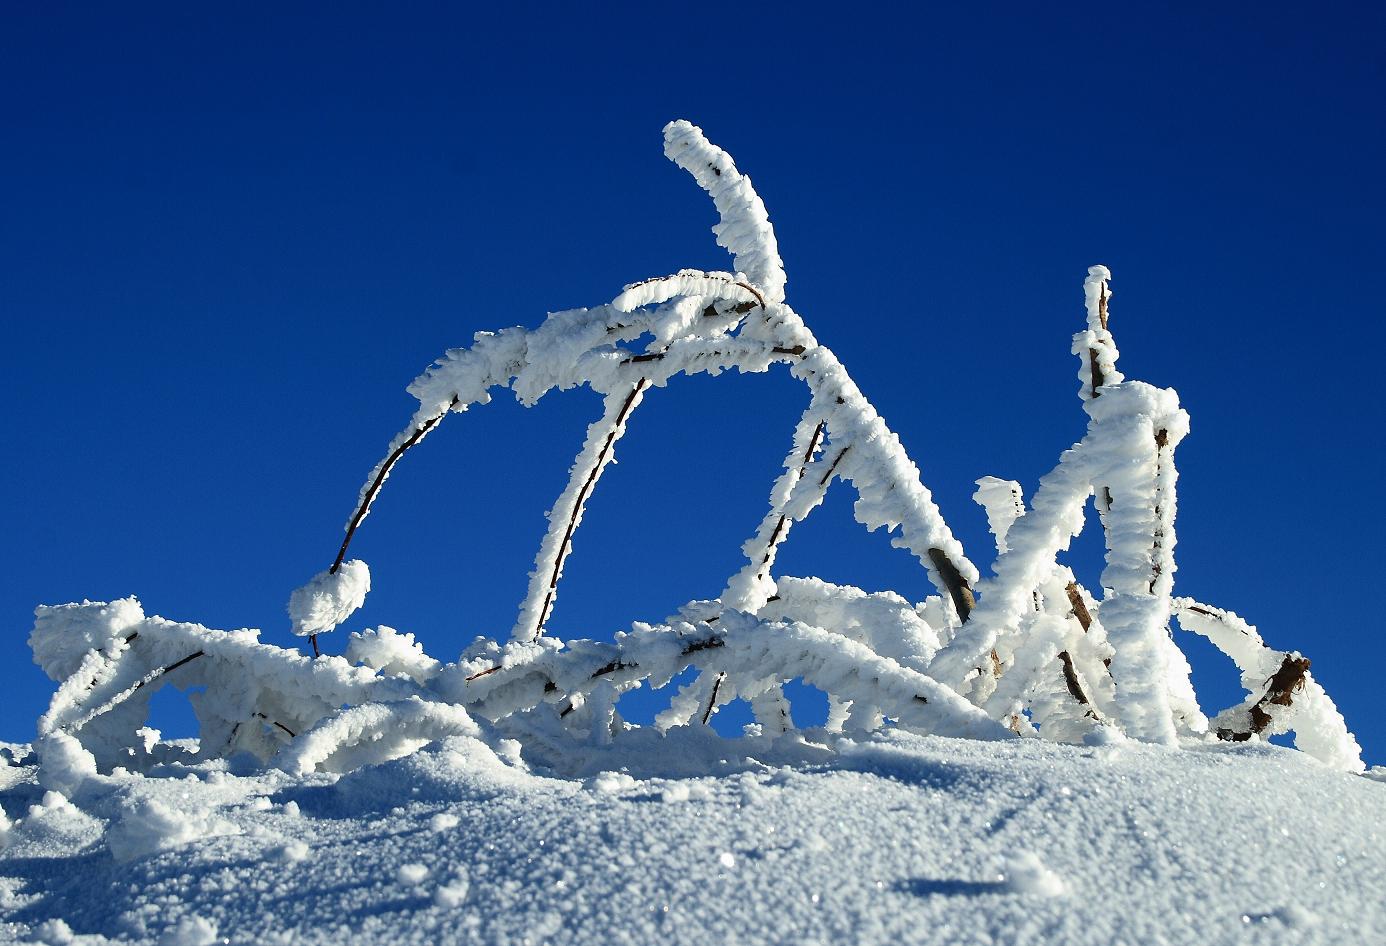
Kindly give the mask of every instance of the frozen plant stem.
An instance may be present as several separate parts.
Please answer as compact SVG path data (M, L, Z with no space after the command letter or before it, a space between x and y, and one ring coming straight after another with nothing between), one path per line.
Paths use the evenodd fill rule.
M628 737L613 715L619 695L637 686L666 687L687 669L698 672L656 719L656 728L708 724L722 703L746 700L769 739L793 727L782 686L796 678L829 694L831 732L869 733L889 724L912 732L991 740L1022 737L1081 743L1099 722L1132 737L1170 745L1211 730L1233 741L1294 731L1297 746L1341 770L1361 771L1360 749L1300 655L1271 649L1237 616L1172 597L1176 505L1174 452L1188 425L1175 392L1122 377L1109 324L1110 272L1093 265L1084 282L1087 324L1072 340L1088 430L1041 480L1027 513L1018 483L985 478L978 491L998 541L996 564L985 582L942 516L914 461L832 351L820 344L785 297L786 277L765 205L729 157L686 121L665 128L665 153L694 177L718 207L717 241L732 254L732 272L686 270L630 284L607 304L550 314L540 325L477 333L469 347L450 349L409 386L419 406L366 479L332 567L295 591L288 608L296 629L322 657L316 636L342 624L369 592L369 568L345 554L397 462L452 413L490 402L494 389L508 389L527 407L548 393L586 386L604 403L552 509L509 642L479 638L452 664L433 660L408 636L384 627L354 633L345 658L314 660L261 643L252 631L231 634L145 616L134 599L38 609L32 641L38 662L59 685L35 749L44 766L96 772L128 761L126 726L170 672L182 668L179 684L207 686L197 705L206 757L249 750L287 771L339 770L411 751L433 739L497 734L559 753L569 738L589 752ZM811 393L740 568L717 598L687 602L661 624L634 623L608 641L546 639L560 581L588 502L643 396L681 376L785 369ZM855 490L854 519L914 556L938 593L916 604L895 593L774 575L777 553L794 526L817 508L836 479ZM1168 632L1171 614L1234 657L1248 696L1210 722L1197 705L1185 661ZM1084 526L1084 509L1094 492L1106 539L1106 565L1097 595L1088 594L1058 558Z
M549 575L544 598L530 639L537 638L543 634L556 594L564 563L571 550L572 538L583 513L586 502L611 457L615 443L624 432L630 415L650 383L648 378L642 376L634 384L621 406L614 420L607 429L602 447L588 470L576 497L572 502L560 544ZM580 472L575 467L574 478Z

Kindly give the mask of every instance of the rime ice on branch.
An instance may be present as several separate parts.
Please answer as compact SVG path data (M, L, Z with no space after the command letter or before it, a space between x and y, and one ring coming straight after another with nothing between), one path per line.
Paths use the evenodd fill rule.
M614 708L621 694L637 686L665 687L686 670L694 673L656 720L661 730L704 725L732 698L751 702L763 741L794 728L782 684L800 678L829 694L828 733L864 733L890 724L916 732L986 739L1030 737L1073 743L1118 732L1158 744L1211 736L1171 631L1171 619L1211 640L1237 663L1248 696L1213 718L1211 735L1237 742L1294 730L1298 747L1335 768L1361 771L1359 748L1301 655L1272 650L1235 614L1173 596L1177 447L1189 428L1175 392L1123 378L1110 325L1110 271L1093 265L1084 283L1087 326L1073 337L1088 431L1042 478L1028 505L1017 482L983 476L975 494L995 537L997 556L985 582L946 523L912 459L833 353L819 343L785 298L786 275L765 205L728 155L686 121L665 128L665 153L708 191L718 211L717 241L732 253L735 272L682 271L629 284L608 304L550 314L538 327L476 333L471 347L449 350L408 387L420 405L364 482L334 563L290 599L295 632L312 636L340 626L361 604L370 584L365 563L345 560L349 547L399 462L451 413L464 413L506 387L527 407L551 391L588 387L603 401L548 518L509 643L480 639L451 664L435 660L410 636L386 627L352 634L346 657L310 658L259 643L255 631L224 632L147 617L134 600L40 608L31 641L37 660L60 686L40 726L38 749L46 781L69 788L114 766L152 764L171 747L146 748L137 736L151 694L165 684L207 687L195 697L203 757L249 751L291 772L344 769L403 754L437 738L515 739L552 757L640 738ZM809 392L761 520L743 546L746 560L716 599L688 601L661 625L636 624L610 641L556 641L544 634L588 502L644 398L682 374L765 371L784 364ZM773 575L778 549L838 480L856 490L855 519L913 554L939 593L916 604L896 594ZM1057 557L1082 530L1092 496L1106 540L1106 566L1092 592Z

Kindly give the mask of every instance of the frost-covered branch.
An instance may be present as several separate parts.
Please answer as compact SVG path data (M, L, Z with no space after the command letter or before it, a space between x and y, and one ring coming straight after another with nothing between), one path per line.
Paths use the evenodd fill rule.
M607 395L603 417L591 425L584 448L572 468L568 485L548 515L550 526L535 562L528 593L512 636L521 641L541 636L555 600L564 562L571 548L573 534L581 521L585 504L602 472L612 460L614 444L625 433L626 423L649 384L647 379L639 378L624 397Z
M749 179L741 174L728 154L707 140L701 129L686 121L674 121L664 128L665 155L690 173L713 200L722 220L714 228L718 244L732 252L737 268L764 291L769 302L778 303L784 301L786 278L775 236L764 203L752 187Z
M983 739L1030 737L1080 743L1102 726L1167 746L1208 732L1185 658L1170 635L1170 617L1211 640L1237 663L1248 697L1212 720L1220 737L1238 742L1294 730L1297 747L1333 766L1360 772L1358 745L1298 652L1274 651L1237 615L1174 597L1177 495L1175 451L1189 424L1174 392L1122 377L1109 324L1110 271L1093 265L1084 283L1087 327L1073 338L1088 429L1040 481L1028 511L1019 482L984 476L975 494L995 538L996 559L985 582L950 528L904 447L831 350L820 344L785 298L786 275L764 204L729 156L686 121L665 128L665 154L693 175L717 206L717 241L732 253L735 272L686 270L629 284L609 304L551 313L538 325L476 334L470 346L449 350L408 387L419 406L365 479L334 562L289 598L294 631L311 639L344 623L360 608L370 587L369 568L346 553L399 462L452 412L464 413L506 388L526 407L553 391L587 387L604 401L548 519L510 641L477 640L452 664L433 659L412 636L384 627L352 633L343 657L313 659L259 642L257 630L222 631L146 616L135 599L39 609L30 641L37 661L58 685L35 746L45 782L66 790L115 767L148 765L176 749L145 744L150 695L166 685L193 689L202 758L248 751L289 772L340 771L392 758L442 738L491 740L509 734L554 755L573 745L602 748L624 741L631 729L616 710L621 695L638 686L675 689L655 728L705 724L730 700L750 701L763 739L771 742L794 726L783 685L798 678L829 695L828 736L897 726L911 731ZM558 641L544 635L585 508L644 397L683 375L768 371L781 365L807 386L810 395L759 525L742 547L747 560L716 599L689 602L663 624L636 624L610 641ZM914 555L938 593L915 605L894 593L773 575L778 552L793 527L819 507L835 479L855 489L854 519ZM1057 558L1084 527L1087 498L1095 494L1106 541L1105 566L1091 594Z
M1172 608L1181 626L1208 639L1237 665L1247 697L1243 702L1220 713L1211 723L1220 738L1236 741L1294 731L1296 747L1334 767L1359 772L1364 770L1360 749L1330 697L1308 672L1308 662L1297 653L1278 651L1266 646L1256 628L1234 613L1183 597L1173 599Z

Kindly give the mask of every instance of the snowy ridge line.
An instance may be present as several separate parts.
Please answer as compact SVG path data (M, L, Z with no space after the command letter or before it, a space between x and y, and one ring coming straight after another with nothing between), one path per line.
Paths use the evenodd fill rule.
M708 723L721 706L740 698L752 704L759 735L773 738L794 728L783 684L799 678L828 694L828 731L869 732L890 724L917 732L987 739L1026 737L1073 743L1129 737L1167 746L1195 740L1247 741L1293 730L1297 748L1335 768L1363 771L1358 745L1299 653L1270 650L1238 616L1174 597L1178 447L1190 425L1174 391L1122 377L1109 323L1110 271L1090 266L1083 287L1087 328L1073 337L1088 430L1041 480L1028 511L1019 482L984 476L975 494L995 538L996 558L987 580L969 560L904 447L831 350L821 345L784 297L784 271L764 204L727 155L685 121L666 127L666 152L711 195L719 211L718 242L733 253L736 273L687 270L627 285L610 304L551 313L536 327L476 333L470 347L449 350L408 386L419 407L365 480L334 563L290 596L293 630L311 640L347 621L371 588L366 563L346 560L347 549L400 459L453 412L464 413L506 387L527 407L551 391L588 387L604 400L552 508L508 644L479 639L452 664L435 660L409 635L385 626L354 633L343 657L312 658L259 643L257 630L222 632L145 616L135 599L39 609L30 642L37 660L58 684L36 751L53 784L69 786L116 766L140 768L182 748L163 746L144 729L150 695L164 685L207 687L191 696L200 723L199 759L249 752L294 772L347 769L413 751L426 742L457 735L489 741L507 733L546 752L648 744L615 710L621 694L644 683L662 689L684 670L697 670L656 718L657 729ZM715 600L689 602L663 624L636 624L612 641L556 641L543 635L585 508L645 395L683 374L765 371L783 364L811 393L759 524L741 548L747 558ZM771 574L791 527L818 508L835 479L853 486L855 520L915 556L938 594L916 605L895 594ZM1209 721L1199 706L1187 660L1169 631L1174 617L1230 654L1241 672L1247 699ZM1086 505L1093 495L1105 537L1105 567L1091 594L1057 558L1084 529Z

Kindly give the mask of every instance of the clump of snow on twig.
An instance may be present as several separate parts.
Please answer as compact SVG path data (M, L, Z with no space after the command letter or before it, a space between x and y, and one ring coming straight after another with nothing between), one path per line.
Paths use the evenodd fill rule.
M353 560L342 563L335 572L325 571L318 574L306 584L292 593L287 609L292 621L292 630L295 635L306 636L330 632L361 607L370 588L369 568L364 561Z

